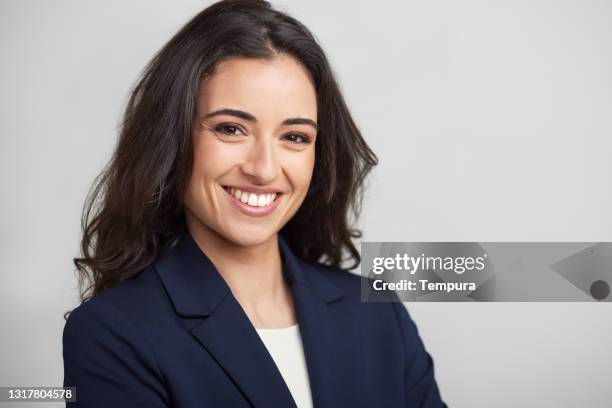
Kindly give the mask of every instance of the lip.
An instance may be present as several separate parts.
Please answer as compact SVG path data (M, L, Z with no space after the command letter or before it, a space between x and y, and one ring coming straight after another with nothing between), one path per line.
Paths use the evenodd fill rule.
M270 194L274 193L281 194L284 192L280 190L273 188L263 188L248 186L226 185L222 185L223 188L230 187L236 189L238 189L245 192L252 193L259 195L264 194Z
M273 212L278 206L284 195L283 193L278 193L278 190L273 190L267 189L268 192L259 194L267 194L276 192L277 196L273 202L269 205L265 207L256 207L250 206L242 202L229 193L225 188L221 187L224 194L235 207L241 212L246 215L257 217L261 217L266 216ZM242 191L255 192L253 191L249 191L249 188ZM261 189L257 191L266 190L266 189Z

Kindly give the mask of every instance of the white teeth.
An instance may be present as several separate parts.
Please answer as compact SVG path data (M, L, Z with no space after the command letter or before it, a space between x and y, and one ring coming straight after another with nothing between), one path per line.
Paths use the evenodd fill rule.
M275 200L277 193L266 194L262 194L258 195L253 193L248 193L232 187L228 187L227 189L229 193L242 202L250 206L257 207L265 207L271 204Z
M244 192L241 193L240 201L244 203L247 203L248 201L248 193Z

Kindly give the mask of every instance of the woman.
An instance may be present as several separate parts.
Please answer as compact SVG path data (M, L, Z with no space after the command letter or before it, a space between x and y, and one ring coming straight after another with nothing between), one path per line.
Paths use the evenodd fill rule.
M442 407L431 360L424 348L415 326L401 303L360 303L360 278L340 268L345 253L355 267L361 260L351 238L360 234L349 227L349 210L358 213L362 182L376 160L353 122L322 50L304 25L261 1L232 0L215 3L190 20L151 61L129 99L116 152L91 193L83 217L82 257L75 259L83 288L81 305L71 312L63 332L65 387L76 386L76 405L92 407L359 407Z

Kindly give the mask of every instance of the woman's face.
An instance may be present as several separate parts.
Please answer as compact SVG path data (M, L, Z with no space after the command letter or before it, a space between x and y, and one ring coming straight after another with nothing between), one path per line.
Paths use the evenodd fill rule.
M288 56L279 56L269 60L232 57L219 62L214 73L202 82L197 103L193 134L193 170L185 198L185 210L188 221L207 234L214 233L231 242L243 246L257 245L276 238L277 233L297 211L305 198L312 176L315 159L315 146L317 114L316 92L306 70L294 59Z

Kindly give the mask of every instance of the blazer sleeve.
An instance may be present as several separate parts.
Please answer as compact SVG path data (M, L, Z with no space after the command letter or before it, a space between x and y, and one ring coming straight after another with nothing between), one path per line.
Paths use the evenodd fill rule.
M163 379L152 352L139 331L122 312L109 305L88 301L72 311L64 327L63 334L64 387L76 387L76 402L67 402L65 406L76 407L167 407L169 398Z
M432 359L426 350L418 332L417 328L403 304L399 302L392 302L393 308L401 330L405 353L405 370L406 400L409 407L432 408L447 408L446 404L442 401L434 375L434 364Z

